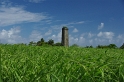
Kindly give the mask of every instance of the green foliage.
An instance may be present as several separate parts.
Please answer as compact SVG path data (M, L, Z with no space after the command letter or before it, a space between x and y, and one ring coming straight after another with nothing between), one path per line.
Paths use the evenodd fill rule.
M33 41L29 42L29 45L32 45L33 43Z
M55 46L61 46L63 45L59 42L58 42L53 45Z
M108 48L108 46L104 45L99 45L95 48Z
M124 82L124 50L118 49L106 49L88 48L83 48L71 47L67 48L63 47L48 47L38 46L18 45L10 45L6 44L8 45L0 45L1 65L1 77L3 81L4 82Z
M120 48L120 49L124 49L124 42L123 44Z
M42 37L40 42L44 43L45 41Z
M45 41L42 37L41 40L36 43L37 46L40 46L47 45L47 41L46 43Z
M54 40L50 39L48 42L49 45L53 45L54 44Z
M93 48L92 44L91 46L87 46L84 48Z
M75 44L74 44L69 47L79 47L79 45Z
M41 41L38 41L37 44L37 46L41 46L42 45Z
M114 49L118 47L114 44L109 44L108 47L110 48L114 48Z
M62 29L69 29L65 26L64 25Z
M35 42L32 41L28 44L30 45L43 46L48 46L46 47L51 46L62 46L60 42L59 44L59 42L54 44L54 40L51 39L47 42L45 42L45 41L42 37L41 40L35 43Z
M114 49L118 47L114 44L110 44L108 45L99 45L95 48L110 48Z
M36 43L32 41L31 42L30 41L28 45L33 46L34 46L38 43Z

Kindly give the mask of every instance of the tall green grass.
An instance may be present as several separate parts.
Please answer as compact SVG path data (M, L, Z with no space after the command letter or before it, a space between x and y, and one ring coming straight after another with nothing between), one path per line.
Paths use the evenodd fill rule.
M124 82L124 50L118 49L107 49L83 48L76 48L54 47L44 47L34 46L14 45L0 45L0 50L2 66L1 77L3 82Z

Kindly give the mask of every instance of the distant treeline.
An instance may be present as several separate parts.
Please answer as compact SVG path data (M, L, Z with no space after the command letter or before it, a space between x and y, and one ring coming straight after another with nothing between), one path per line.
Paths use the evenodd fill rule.
M32 42L34 41L29 42L29 45L38 46L62 46L62 44L60 42L54 43L54 40L50 39L47 43L43 38L40 38L42 39L37 42Z
M47 43L43 38L40 38L42 39L37 42L35 42L31 41L29 44L29 45L42 46L63 46L60 42L54 43L54 40L50 39ZM116 44L103 45L99 45L95 47L91 46L93 45L89 46L85 46L85 48L111 48L116 49L117 48L124 49L124 43L121 45L123 46L117 47ZM79 45L75 44L74 44L69 47L81 47Z
M47 46L45 47L49 46L47 47L52 46L63 46L61 43L61 42L54 43L54 40L51 39L46 42L42 37L39 41L35 42L32 41L28 43L30 44L27 45L32 46ZM101 48L101 49L105 48L116 49L116 48L120 49L124 49L124 43L119 47L117 47L116 44L103 45L99 45L95 47L91 46L93 45L82 47L85 48ZM69 47L81 47L79 45L75 44L74 44ZM21 43L19 44L15 44L18 45L26 45L28 44Z
M91 46L93 45L89 46L84 47L86 48L102 48L100 49L107 48L116 49L116 48L120 49L124 49L124 43L121 45L123 46L117 47L116 44L103 45L99 45L95 47ZM72 47L79 47L79 45L75 44L73 44Z

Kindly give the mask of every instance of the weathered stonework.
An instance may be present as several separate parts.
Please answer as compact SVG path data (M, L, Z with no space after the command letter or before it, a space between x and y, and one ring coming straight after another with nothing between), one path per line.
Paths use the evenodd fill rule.
M69 41L68 32L68 28L64 26L62 29L62 45L68 47L69 45Z

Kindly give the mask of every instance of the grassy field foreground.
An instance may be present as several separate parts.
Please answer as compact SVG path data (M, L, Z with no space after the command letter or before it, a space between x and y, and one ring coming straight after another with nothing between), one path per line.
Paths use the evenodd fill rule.
M1 77L3 82L124 82L124 50L118 49L104 49L86 48L77 48L69 47L71 48L57 47L42 47L34 46L16 45L0 45L1 63L2 64Z

